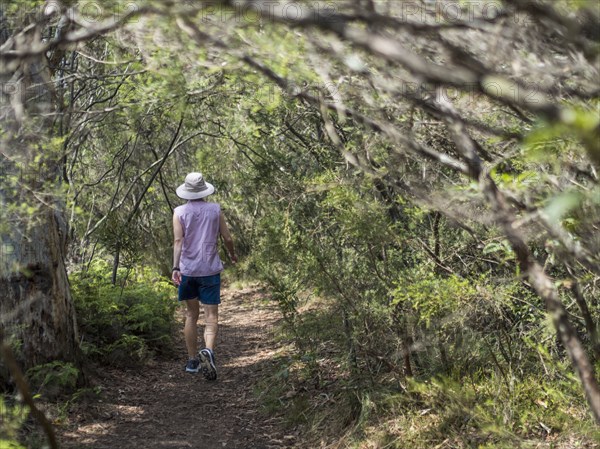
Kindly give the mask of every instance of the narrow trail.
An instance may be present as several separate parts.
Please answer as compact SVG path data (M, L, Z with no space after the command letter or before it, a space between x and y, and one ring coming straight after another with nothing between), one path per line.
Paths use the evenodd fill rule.
M296 435L282 433L280 418L267 416L260 412L253 389L270 367L277 346L273 338L273 328L279 318L276 308L260 302L263 293L254 287L243 290L226 290L222 292L222 304L220 308L220 325L216 351L219 379L215 382L207 382L200 373L196 375L185 373L183 368L186 358L181 332L183 328L183 313L179 311L180 317L175 350L171 358L154 361L140 371L109 369L97 374L103 389L102 402L97 402L69 417L71 424L60 431L61 447L68 449L84 448L103 449L171 448L224 449L266 449L296 446Z

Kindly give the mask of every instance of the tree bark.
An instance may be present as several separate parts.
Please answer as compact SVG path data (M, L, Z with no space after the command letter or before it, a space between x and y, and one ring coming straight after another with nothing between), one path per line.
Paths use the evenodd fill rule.
M2 236L4 252L0 274L0 311L1 327L8 339L16 349L17 358L25 371L36 365L56 360L76 361L78 352L77 325L64 262L65 238L65 228L60 211L44 206L38 213L39 222L22 234L15 230Z
M59 109L53 88L52 73L43 54L35 58L19 60L0 68L0 81L10 80L12 88L9 105L4 105L0 139L2 147L0 162L0 217L2 221L0 228L0 326L7 343L11 344L24 371L36 365L56 360L78 361L77 326L64 260L67 240L67 226L65 218L65 203L61 200L60 187L64 158L51 139L55 134L53 118ZM37 26L32 28L19 39L13 40L10 50L23 51L40 43L42 38L41 28Z

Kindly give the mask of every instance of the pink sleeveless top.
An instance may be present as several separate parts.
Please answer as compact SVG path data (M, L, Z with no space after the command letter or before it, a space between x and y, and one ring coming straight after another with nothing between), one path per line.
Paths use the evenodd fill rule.
M218 241L220 226L220 205L216 203L208 203L204 201L189 201L187 204L177 207L174 212L182 225L184 237L179 265L183 275L196 277L213 275L219 273L224 269L218 253Z

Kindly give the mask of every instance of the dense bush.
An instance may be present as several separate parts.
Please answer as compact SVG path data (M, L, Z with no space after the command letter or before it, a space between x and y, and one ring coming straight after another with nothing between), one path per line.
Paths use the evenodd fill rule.
M148 269L142 268L130 271L120 268L117 285L112 285L110 281L110 268L105 261L95 260L87 270L71 274L70 279L77 315L82 348L86 356L93 360L118 365L126 365L137 364L146 360L151 354L163 352L171 347L171 339L174 322L173 314L176 304L173 298L175 292L171 284Z
M23 449L25 448L16 441L18 434L27 418L30 410L24 405L7 400L3 395L0 395L0 417L2 418L0 421L0 448L5 449Z
M75 393L80 377L80 370L72 363L57 361L51 363L38 365L28 370L27 375L28 380L31 386L38 394L42 394L47 399L51 399Z
M202 170L215 185L249 272L268 283L285 318L283 340L290 343L277 372L265 382L265 404L273 410L284 408L292 424L311 423L317 436L330 431L333 442L348 431L347 445L374 447L515 447L534 439L548 441L578 432L591 441L590 419L574 374L587 366L583 352L597 365L600 358L598 287L600 202L596 35L586 23L598 22L592 1L542 1L532 8L522 1L497 1L499 14L491 20L476 5L472 22L425 23L405 22L406 1L336 2L338 24L323 20L289 20L265 21L238 27L231 21L204 21L195 37L201 48L191 49L189 38L197 12L171 5L143 27L161 33L159 48L138 29L117 45L109 36L82 43L91 58L68 54L72 62L57 71L56 87L74 92L55 112L69 111L69 120L61 120L55 173L63 172L70 186L64 199L73 202L70 232L82 246L70 245L70 259L92 265L71 277L84 353L91 359L111 364L137 363L168 346L172 316L170 287L147 271L121 269L110 282L110 266L94 258L97 249L108 252L117 265L132 267L148 259L168 274L170 261L162 256L171 243L170 212L179 202L171 188L181 181L182 170ZM29 374L45 389L53 382L69 388L74 373L69 365L47 365ZM430 17L430 7L452 2L421 2L423 17ZM594 388L593 372L579 378ZM570 420L581 424L574 430L564 424ZM274 89L260 89L268 78ZM124 74L115 90L115 73ZM107 58L124 63L98 64Z
M357 179L328 187L313 197L298 195L295 207L273 212L256 226L256 245L249 264L270 287L285 316L284 334L293 345L279 360L279 369L261 393L267 410L283 408L291 426L302 423L312 429L312 434L335 439L350 429L343 447L367 447L375 441L385 448L433 448L453 435L450 447L512 447L564 434L565 442L575 433L584 445L596 437L583 396L540 300L515 274L514 255L493 230L477 229L484 238L474 246L468 233L428 210L399 198L391 205L402 217L395 222L376 195L371 182ZM329 181L323 176L306 181L315 186ZM278 232L272 223L283 223L284 232ZM567 424L574 420L580 423L576 430ZM316 222L314 215L327 218Z

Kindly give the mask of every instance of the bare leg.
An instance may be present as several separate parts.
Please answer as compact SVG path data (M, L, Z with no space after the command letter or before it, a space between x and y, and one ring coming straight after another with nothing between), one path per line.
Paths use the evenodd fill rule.
M185 301L187 305L186 316L184 330L184 334L187 351L190 358L197 358L198 350L197 322L199 315L199 301L195 299Z
M204 335L205 345L208 349L214 350L214 348L218 331L218 305L204 305L205 323Z

